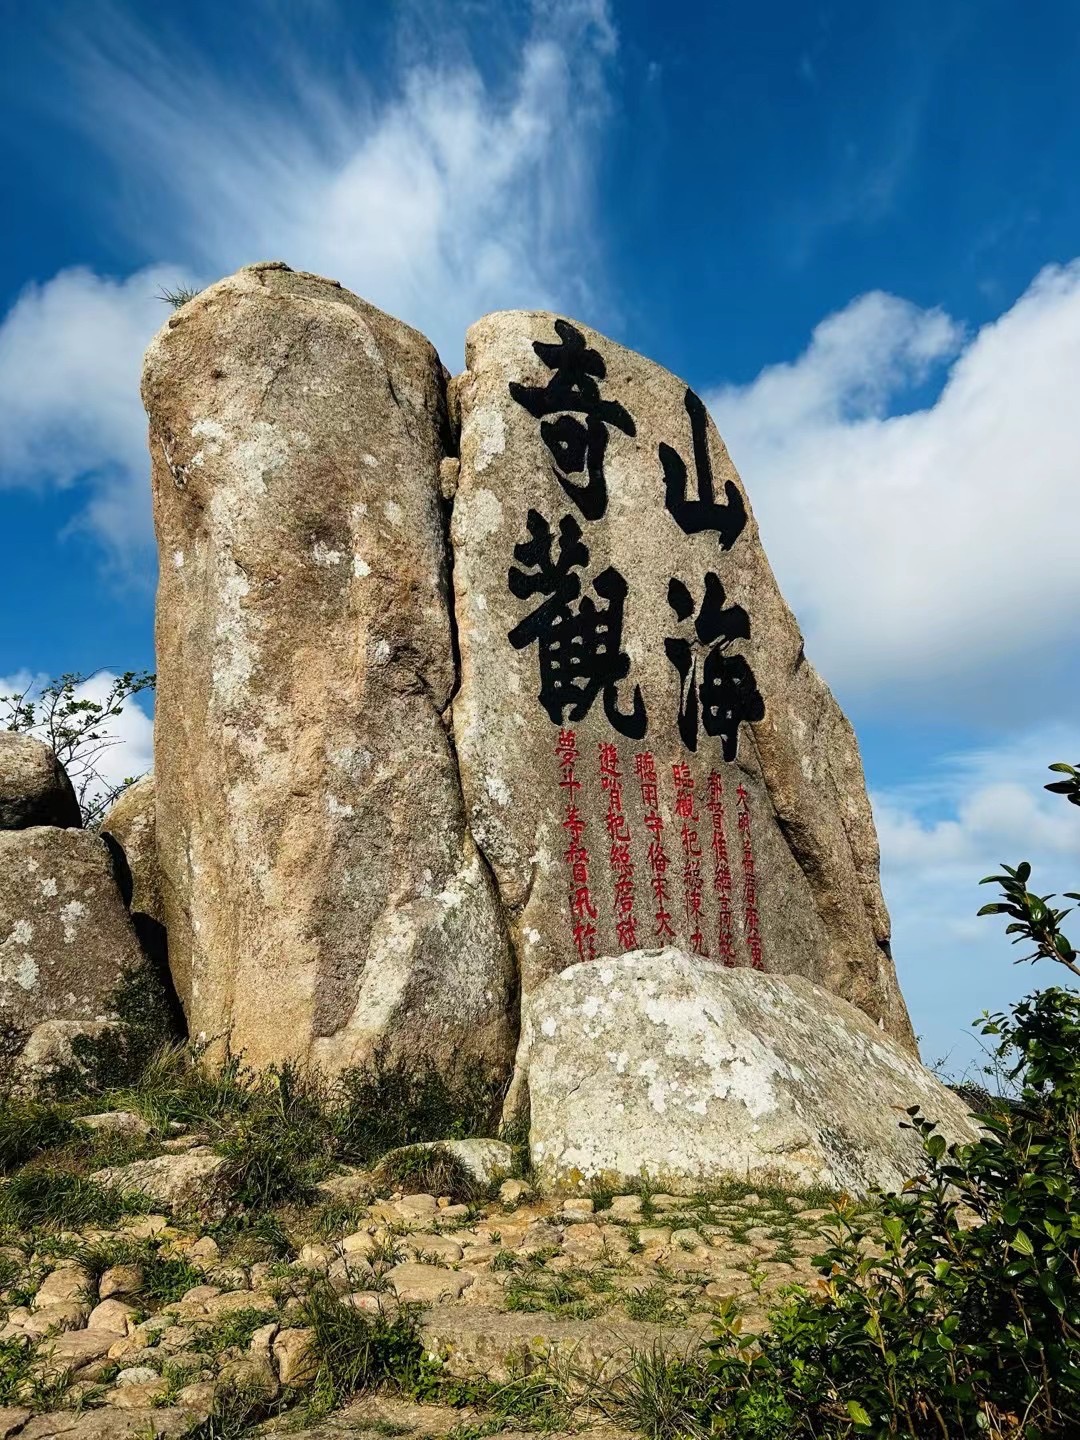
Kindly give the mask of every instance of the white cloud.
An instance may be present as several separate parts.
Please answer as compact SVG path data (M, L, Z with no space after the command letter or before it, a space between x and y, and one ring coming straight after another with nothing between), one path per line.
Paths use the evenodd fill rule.
M83 798L84 803L89 803L126 779L140 776L153 768L153 720L136 698L126 701L119 713L100 726L100 732L110 743L93 758L97 779L90 784ZM24 669L8 676L0 676L0 696L21 695L29 690L28 698L34 701L49 678ZM117 676L103 669L75 688L73 699L103 703ZM80 767L77 763L68 769L77 791L81 789ZM0 706L0 727L7 719L7 706ZM39 726L31 732L48 738Z
M449 367L459 367L465 328L482 314L507 305L589 309L584 279L590 253L590 170L596 124L604 108L603 65L615 42L603 0L563 0L538 6L536 23L509 76L485 79L466 59L447 65L414 64L400 73L389 98L374 100L366 82L345 83L343 67L314 77L301 52L288 57L283 88L273 94L216 71L194 51L163 54L119 13L108 29L108 53L84 34L69 38L79 116L118 164L124 213L115 221L138 245L174 262L115 281L76 269L26 291L0 326L0 482L87 487L81 519L117 553L149 539L149 491L138 377L141 352L167 313L154 292L196 274L208 281L254 260L274 258L331 276L430 335Z
M808 650L827 676L845 687L897 698L961 691L974 678L992 677L1003 692L1011 687L1009 661L1035 647L1073 638L1080 591L1074 539L1080 527L1080 410L1074 397L1080 368L1080 265L1047 267L1010 311L969 338L951 318L880 293L865 295L818 326L807 349L794 363L767 367L749 386L723 388L709 397L717 422L746 481L778 579L807 632ZM951 359L951 373L934 405L890 416L906 393Z
M184 280L174 267L151 267L119 282L82 269L65 270L43 285L28 286L0 325L0 485L69 487L83 480L90 487L84 519L117 552L125 552L150 540L148 460L146 453L146 422L138 394L141 351L165 313L159 292Z
M894 947L901 984L928 1060L952 1053L951 1070L960 1071L977 1050L967 1023L985 1009L997 1009L1038 986L1070 983L1066 970L1041 961L1036 971L1010 963L1026 951L1010 947L1000 918L976 917L978 907L996 897L995 888L978 884L983 877L1027 858L1033 865L1032 886L1040 893L1080 890L1080 810L1044 790L1050 762L1080 758L1080 725L1045 726L1004 743L946 758L928 779L877 793L873 798L882 851L883 883L894 921ZM1075 941L1080 925L1066 930Z

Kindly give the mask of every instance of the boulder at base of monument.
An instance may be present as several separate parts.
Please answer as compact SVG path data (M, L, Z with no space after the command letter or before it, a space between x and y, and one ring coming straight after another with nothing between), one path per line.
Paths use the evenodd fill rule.
M109 849L101 837L84 830L38 827L0 833L0 1024L8 1033L26 1034L45 1021L95 1022L109 1018L111 1004L123 976L141 965L140 947L117 885Z
M0 830L13 830L36 826L82 827L79 805L69 778L51 748L42 741L28 734L0 731Z
M531 1104L530 1143L534 1172L546 1190L586 1189L597 1177L620 1188L646 1173L658 1189L689 1194L726 1178L776 1180L799 1187L821 1185L863 1195L874 1186L894 1190L921 1168L922 1148L914 1131L901 1128L907 1107L918 1105L952 1143L978 1138L966 1105L857 1009L803 978L727 968L668 948L573 966L545 982L525 1003L520 1064Z

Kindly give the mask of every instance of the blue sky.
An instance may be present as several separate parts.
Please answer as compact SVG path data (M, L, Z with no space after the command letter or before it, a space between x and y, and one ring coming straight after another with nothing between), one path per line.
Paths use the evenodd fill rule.
M877 813L899 973L928 1057L968 1063L968 1019L1031 985L990 921L974 922L978 878L1002 859L1030 858L1051 890L1080 877L1080 824L1039 789L1050 760L1080 760L1077 532L1080 527L1080 16L1067 0L1026 7L1004 1L657 6L652 0L402 3L163 0L155 6L53 1L8 11L0 93L8 221L0 235L0 494L8 602L0 609L0 676L152 665L153 553L138 371L141 348L166 315L161 285L208 282L253 259L275 258L329 274L426 331L457 370L466 324L491 308L540 305L572 313L675 370L706 395L750 492L775 569L818 663L857 726ZM121 770L147 753L149 725L130 715Z

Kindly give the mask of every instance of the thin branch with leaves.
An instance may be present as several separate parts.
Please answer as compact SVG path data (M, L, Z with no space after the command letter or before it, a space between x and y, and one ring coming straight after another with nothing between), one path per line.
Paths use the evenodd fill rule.
M100 768L104 754L121 742L109 724L119 717L127 702L137 695L154 687L156 675L147 671L127 671L114 679L101 702L78 693L98 672L90 674L68 672L38 688L32 682L21 692L0 696L0 729L35 735L49 745L68 774L74 788L87 827L98 823L110 805L139 777L126 777L119 785L107 781Z

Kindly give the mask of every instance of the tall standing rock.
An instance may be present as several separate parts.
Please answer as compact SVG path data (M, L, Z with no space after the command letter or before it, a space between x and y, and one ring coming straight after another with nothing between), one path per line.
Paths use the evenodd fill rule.
M509 1065L514 1041L512 957L493 882L467 830L452 747L444 718L456 682L439 471L448 440L444 371L426 339L329 281L266 263L219 282L175 313L148 349L142 390L150 419L155 521L160 550L155 741L158 837L171 961L193 1034L225 1036L255 1064L295 1056L335 1070L382 1053L436 1066L449 1077L476 1062L498 1077Z
M909 1049L915 1044L889 951L889 921L879 885L877 841L854 734L826 686L805 658L801 634L774 581L743 486L700 399L677 377L582 326L543 312L503 312L485 317L467 333L467 372L454 383L461 422L460 465L452 528L462 683L454 704L454 727L470 826L495 875L509 913L526 995L573 962L667 945L726 964L801 975L858 1006Z

